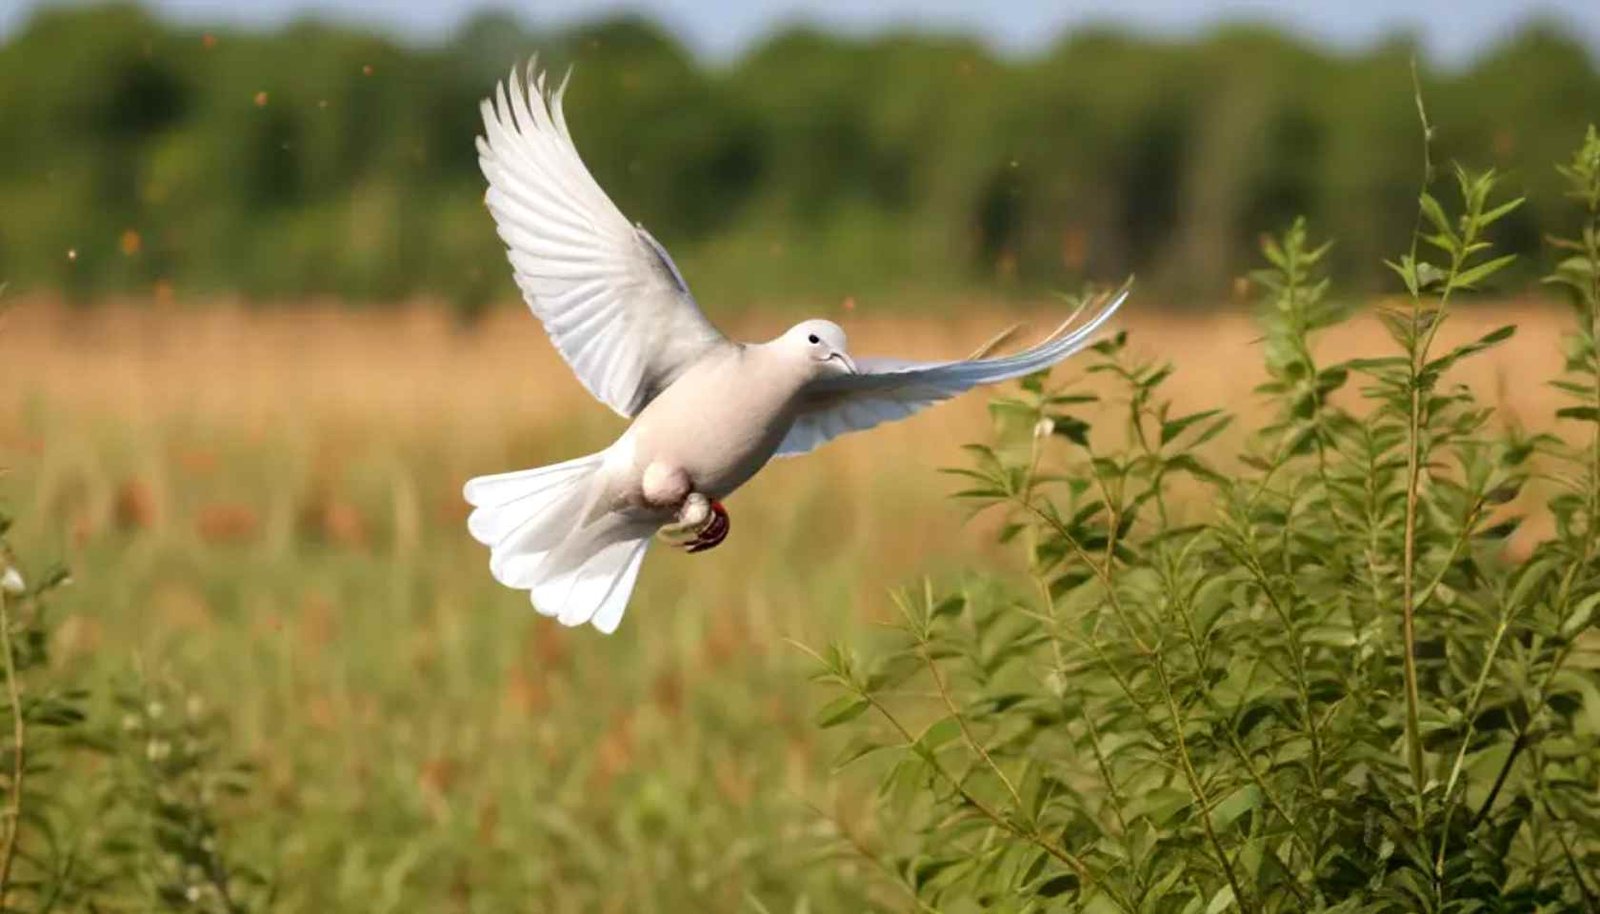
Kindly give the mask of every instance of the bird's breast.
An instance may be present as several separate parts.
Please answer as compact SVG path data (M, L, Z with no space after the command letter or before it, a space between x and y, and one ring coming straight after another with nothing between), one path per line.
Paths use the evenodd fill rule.
M770 460L793 421L792 395L778 386L742 382L735 372L723 372L702 377L685 377L666 390L639 415L631 433L637 438L635 463L642 467L656 461L681 469L688 475L694 490L713 498L725 498L746 482Z

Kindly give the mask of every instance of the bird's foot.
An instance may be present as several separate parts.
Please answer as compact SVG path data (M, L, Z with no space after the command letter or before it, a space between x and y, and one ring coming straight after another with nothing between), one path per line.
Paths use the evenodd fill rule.
M699 493L691 493L685 500L674 523L662 527L658 534L666 543L691 553L706 551L720 544L726 537L731 527L729 515L720 502L709 499Z

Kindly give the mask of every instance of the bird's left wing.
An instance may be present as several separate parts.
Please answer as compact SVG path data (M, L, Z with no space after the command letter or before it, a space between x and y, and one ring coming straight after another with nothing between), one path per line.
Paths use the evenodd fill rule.
M549 92L535 61L529 65L526 81L516 70L482 106L485 135L478 140L479 163L490 185L485 199L507 248L517 283L530 307L585 387L597 398L627 418L635 415L692 363L718 347L731 345L706 319L665 249L641 227L632 226L586 169L568 131L561 104L565 84Z
M952 397L977 386L1020 377L1046 369L1090 345L1097 330L1117 311L1128 295L1126 287L1100 305L1082 325L1073 327L1079 314L1075 314L1044 342L1010 356L941 362L921 362L885 359L858 359L856 374L831 376L811 383L803 393L799 415L776 452L776 456L792 456L808 452L836 437L910 416L926 406Z

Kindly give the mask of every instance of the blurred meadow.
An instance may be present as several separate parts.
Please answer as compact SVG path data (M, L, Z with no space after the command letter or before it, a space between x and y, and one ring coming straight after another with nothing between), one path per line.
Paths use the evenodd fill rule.
M260 767L258 784L229 831L248 858L278 876L281 910L750 910L745 897L810 898L815 910L856 910L863 881L853 865L804 865L826 828L813 803L850 820L866 801L830 779L837 740L812 728L817 692L804 675L809 663L786 639L813 643L864 632L892 614L887 591L927 575L951 583L970 570L1014 565L994 543L991 518L969 523L938 468L963 463L958 445L989 436L984 397L969 397L905 422L833 444L805 460L779 462L729 502L736 528L723 548L695 557L656 548L621 631L610 638L553 625L487 576L485 551L465 534L460 484L471 475L549 462L604 446L622 422L588 400L526 313L508 306L468 330L435 307L359 313L330 305L184 308L118 301L87 311L40 298L12 301L0 329L8 382L0 425L4 491L27 555L62 559L74 577L61 595L56 661L74 674L111 682L135 669L224 707L236 754ZM1248 416L1260 374L1256 329L1246 316L1173 314L1135 306L1122 321L1140 352L1176 362L1179 406L1233 403ZM1465 378L1511 417L1549 415L1551 390L1526 379L1555 347L1561 312L1533 301L1467 311L1441 342L1452 344L1513 320L1521 332ZM1053 312L978 301L951 320L839 312L856 352L963 353L1008 323ZM1330 359L1370 347L1377 327L1365 321L1326 341ZM751 315L729 325L759 338L783 323Z
M723 548L693 557L657 547L618 634L562 630L489 578L486 552L467 536L460 486L469 476L548 463L604 447L624 423L587 397L513 293L471 152L477 101L512 64L543 48L554 66L577 63L568 105L580 148L611 195L671 249L710 316L733 337L768 339L804 313L841 322L857 354L960 357L1013 322L1043 334L1066 307L1050 291L1141 276L1121 319L1137 353L1176 364L1175 404L1259 416L1260 332L1246 308L1257 237L1303 212L1338 241L1331 266L1352 296L1393 293L1379 258L1405 249L1420 171L1406 40L1338 55L1266 29L1234 27L1179 43L1102 31L1067 35L1046 55L1014 61L966 39L901 34L856 40L796 27L721 68L702 64L654 23L629 17L542 35L487 13L428 49L313 21L266 33L172 25L135 6L45 8L0 46L0 497L22 567L66 566L72 583L53 596L52 670L91 689L95 720L122 719L104 696L132 678L162 683L222 716L228 756L255 769L219 835L274 886L265 908L288 911L855 911L881 902L851 861L813 865L825 818L865 819L871 790L830 776L837 740L815 728L807 659L786 642L869 636L897 585L1017 570L988 517L969 523L944 468L991 430L983 394L772 467L729 502L734 529ZM1565 228L1551 168L1600 108L1593 53L1548 23L1508 37L1466 68L1423 72L1447 157L1501 167L1530 199L1495 240L1528 257L1494 294L1468 303L1439 338L1446 347L1514 322L1518 335L1461 374L1508 425L1546 428L1565 311L1537 292L1542 235ZM1318 355L1337 360L1370 351L1383 332L1365 315L1320 340ZM92 824L89 794L65 801Z

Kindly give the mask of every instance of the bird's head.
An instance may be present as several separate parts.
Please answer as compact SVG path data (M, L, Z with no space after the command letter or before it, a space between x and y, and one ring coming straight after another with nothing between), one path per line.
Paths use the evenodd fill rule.
M776 348L787 357L804 366L812 377L857 373L855 363L848 353L846 336L842 328L832 322L818 319L804 321L791 328L774 342Z

